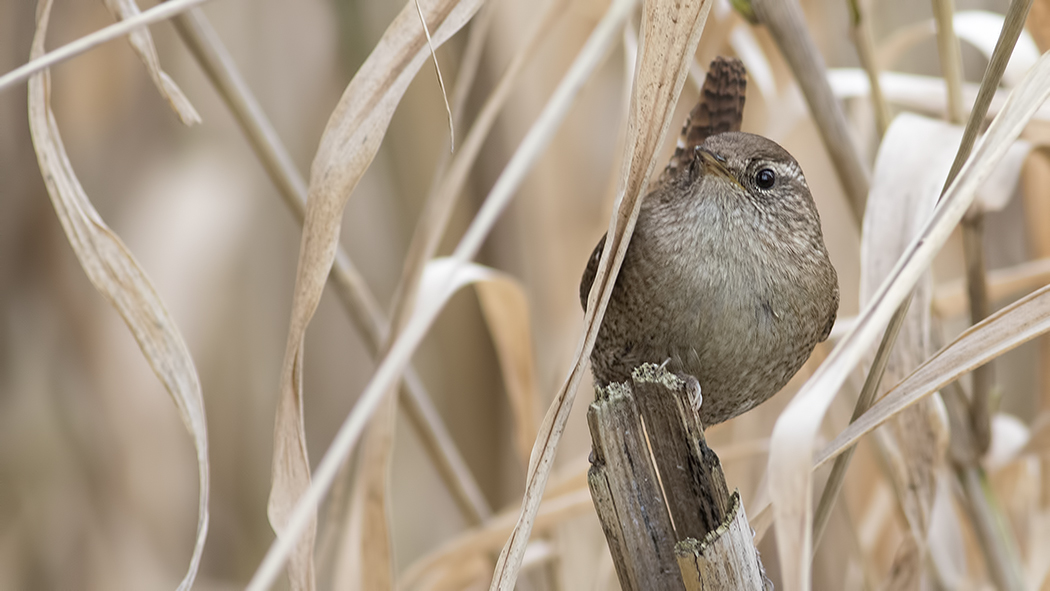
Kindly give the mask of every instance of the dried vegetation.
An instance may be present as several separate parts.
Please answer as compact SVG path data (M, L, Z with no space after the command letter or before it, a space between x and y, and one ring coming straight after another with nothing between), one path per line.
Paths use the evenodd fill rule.
M674 131L695 102L703 67L717 54L737 54L750 70L744 130L769 135L797 156L813 189L843 292L839 324L785 391L758 409L707 432L732 487L738 487L770 577L778 589L1050 589L1050 259L1050 56L1050 1L872 0L738 1L747 19L726 0L488 0L349 1L175 0L148 8L127 0L94 3L0 2L0 72L0 145L0 589L337 588L377 590L612 589L617 579L587 491L589 374L584 363L645 188L671 154ZM586 315L579 310L576 285L592 246L606 229L610 235ZM118 17L159 23L101 45L86 37ZM435 55L448 88L447 104L430 61Z

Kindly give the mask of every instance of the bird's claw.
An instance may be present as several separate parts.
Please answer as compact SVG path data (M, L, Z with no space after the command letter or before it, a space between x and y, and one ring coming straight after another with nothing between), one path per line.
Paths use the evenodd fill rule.
M696 378L692 376L686 375L684 378L686 383L685 386L692 406L695 411L699 412L703 402L703 398L700 384Z

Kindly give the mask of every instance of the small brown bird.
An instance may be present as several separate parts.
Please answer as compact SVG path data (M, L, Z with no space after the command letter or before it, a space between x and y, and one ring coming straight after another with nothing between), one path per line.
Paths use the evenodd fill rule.
M695 377L701 388L700 418L706 427L732 418L767 400L788 382L810 355L816 343L826 339L834 323L838 305L838 279L824 245L819 216L800 166L786 150L767 138L734 130L708 136L696 127L718 128L697 114L719 112L719 108L700 103L683 129L683 141L656 188L643 199L640 214L591 356L592 369L597 385L628 381L632 370L642 363L665 363L670 371ZM739 106L728 127L738 129L743 100L743 68L735 62L727 75L741 77L726 88L724 63L716 81L709 76L702 102L728 97ZM585 308L605 240L603 236L591 256L581 281L580 296Z

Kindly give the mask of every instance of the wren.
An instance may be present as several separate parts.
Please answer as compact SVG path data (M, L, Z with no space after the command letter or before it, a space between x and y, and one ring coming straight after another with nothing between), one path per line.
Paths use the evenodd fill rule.
M738 129L743 103L743 68L738 61L721 60L713 64L700 102L686 123L679 149L654 189L646 195L591 355L591 366L597 386L630 380L632 370L643 363L665 364L669 371L694 377L701 387L700 417L705 427L722 422L761 404L782 388L807 360L816 344L828 337L836 317L839 297L837 277L824 244L819 215L800 166L787 151L766 137L724 129ZM604 243L604 236L593 251L580 285L581 302L585 308Z

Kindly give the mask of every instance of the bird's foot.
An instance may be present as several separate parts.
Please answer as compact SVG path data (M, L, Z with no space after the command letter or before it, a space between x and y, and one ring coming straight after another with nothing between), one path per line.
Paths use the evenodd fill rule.
M690 401L695 411L699 412L703 402L703 398L700 384L696 378L690 375L681 376L685 381L686 390L689 396Z
M666 359L660 364L659 369L661 370L665 370L668 365L671 361L671 357L669 357Z

